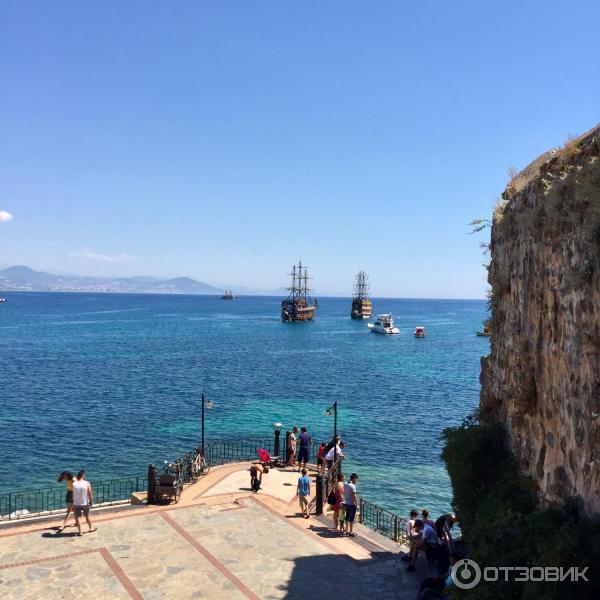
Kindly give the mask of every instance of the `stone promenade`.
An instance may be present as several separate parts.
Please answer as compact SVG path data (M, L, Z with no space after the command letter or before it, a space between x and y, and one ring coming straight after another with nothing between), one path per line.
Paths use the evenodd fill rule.
M331 523L322 518L301 519L294 490L299 473L276 468L263 477L263 489L256 495L249 490L249 463L239 463L214 469L197 483L185 489L179 504L167 506L133 506L94 510L91 514L98 531L78 537L73 526L58 534L57 527L62 518L0 526L0 599L5 600L100 600L109 599L160 600L207 599L224 600L281 598L310 600L415 599L422 573L406 573L396 545L361 527L357 538L342 537L330 531Z

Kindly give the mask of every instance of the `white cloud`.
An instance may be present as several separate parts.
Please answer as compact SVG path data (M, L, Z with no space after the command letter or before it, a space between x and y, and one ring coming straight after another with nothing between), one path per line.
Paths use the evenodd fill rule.
M10 213L6 211L2 210L0 210L0 223L5 222L7 222L13 219L13 215Z
M125 254L109 254L88 249L82 250L84 251L70 253L69 256L73 257L82 258L90 260L111 263L123 263L132 262L135 258L132 256Z

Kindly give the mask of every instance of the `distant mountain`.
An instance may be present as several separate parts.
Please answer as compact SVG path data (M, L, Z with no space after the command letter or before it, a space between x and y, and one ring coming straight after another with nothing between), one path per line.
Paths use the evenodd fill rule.
M139 293L203 294L221 294L224 290L187 277L181 277L170 279L161 279L156 277L140 276L113 278L102 278L85 276L57 275L41 271L36 271L26 266L13 266L0 271L0 290L9 291L59 291L82 292Z
M0 271L0 278L9 280L19 284L39 284L43 285L47 284L51 284L59 280L59 276L40 271L36 271L26 266L14 266Z

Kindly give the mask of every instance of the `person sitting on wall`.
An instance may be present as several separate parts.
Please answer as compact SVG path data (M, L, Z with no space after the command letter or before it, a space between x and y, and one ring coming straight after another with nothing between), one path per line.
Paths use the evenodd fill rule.
M434 527L425 523L421 519L416 519L414 525L414 531L420 536L415 540L412 560L406 570L410 572L416 569L416 559L420 550L424 550L427 558L428 565L432 571L435 564L438 558L438 553L440 542Z

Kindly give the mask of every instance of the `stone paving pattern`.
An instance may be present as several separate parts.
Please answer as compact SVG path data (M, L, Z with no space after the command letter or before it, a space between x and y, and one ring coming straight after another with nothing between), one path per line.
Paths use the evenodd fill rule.
M305 519L299 518L295 489L298 474L287 470L276 470L265 476L262 490L257 495L249 492L248 464L236 464L214 469L198 483L186 489L179 504L161 507L128 507L115 511L93 511L94 524L99 530L77 537L74 526L56 534L58 519L0 527L0 599L5 600L112 599L157 600L178 599L286 599L322 600L341 597L348 600L415 598L422 573L406 573L396 546L361 528L359 536L369 538L368 549L352 539L335 535L318 518Z

